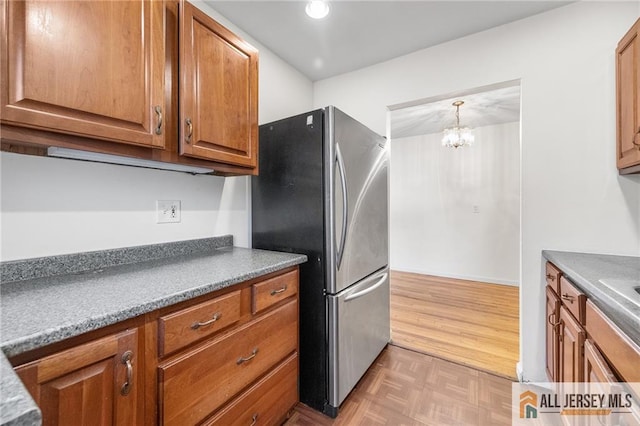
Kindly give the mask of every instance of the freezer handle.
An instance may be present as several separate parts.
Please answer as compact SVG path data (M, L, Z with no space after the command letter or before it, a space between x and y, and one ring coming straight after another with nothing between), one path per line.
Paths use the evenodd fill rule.
M348 202L346 178L343 158L338 144L336 144L336 160L341 179L340 179L342 190L343 205L342 214L342 231L337 253L337 264L336 269L340 268L343 256L346 239L348 215Z
M345 298L345 302L356 299L365 295L375 290L383 284L386 280L388 276L388 273L383 273L375 284L360 291L350 294Z

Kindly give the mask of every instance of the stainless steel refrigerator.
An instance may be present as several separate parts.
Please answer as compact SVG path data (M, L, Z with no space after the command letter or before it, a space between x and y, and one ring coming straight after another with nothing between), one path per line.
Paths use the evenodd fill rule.
M302 402L333 417L337 415L339 406L390 340L388 250L388 151L385 139L336 108L331 106L260 126L259 176L252 177L252 246L258 248L307 254L309 260L300 266L300 398Z

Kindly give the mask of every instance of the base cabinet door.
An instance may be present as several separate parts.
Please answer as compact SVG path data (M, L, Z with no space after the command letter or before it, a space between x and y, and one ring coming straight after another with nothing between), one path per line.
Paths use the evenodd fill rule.
M583 329L564 306L560 306L560 316L559 353L559 382L581 382L583 378L583 353L585 334Z
M552 381L556 381L558 377L559 353L559 341L558 328L560 324L559 313L561 301L549 285L546 288L546 316L547 320L545 328L546 328L546 370L548 378Z
M142 365L141 354L138 348L138 329L132 329L75 347L43 358L15 369L17 373L42 411L43 425L96 426L141 424L143 419L141 375Z
M161 148L165 146L162 118L164 107L164 68L163 1L14 1L0 2L0 33L4 34L0 56L2 67L1 111L2 123L6 124L123 143Z

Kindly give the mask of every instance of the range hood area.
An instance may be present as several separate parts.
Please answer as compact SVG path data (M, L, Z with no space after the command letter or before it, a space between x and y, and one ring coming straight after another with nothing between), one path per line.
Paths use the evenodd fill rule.
M209 168L190 166L136 158L100 153L65 148L53 147L47 148L47 156L52 157L71 159L112 164L123 165L146 168L174 171L195 174L209 174L215 171Z

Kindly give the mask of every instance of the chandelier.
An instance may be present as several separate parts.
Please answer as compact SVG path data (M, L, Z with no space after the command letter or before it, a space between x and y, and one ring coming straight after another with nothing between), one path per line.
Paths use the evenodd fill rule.
M456 101L451 104L456 107L456 122L455 126L444 129L443 134L442 145L446 147L451 147L455 148L472 145L474 141L474 136L470 128L460 126L459 110L460 106L464 104L464 101Z

